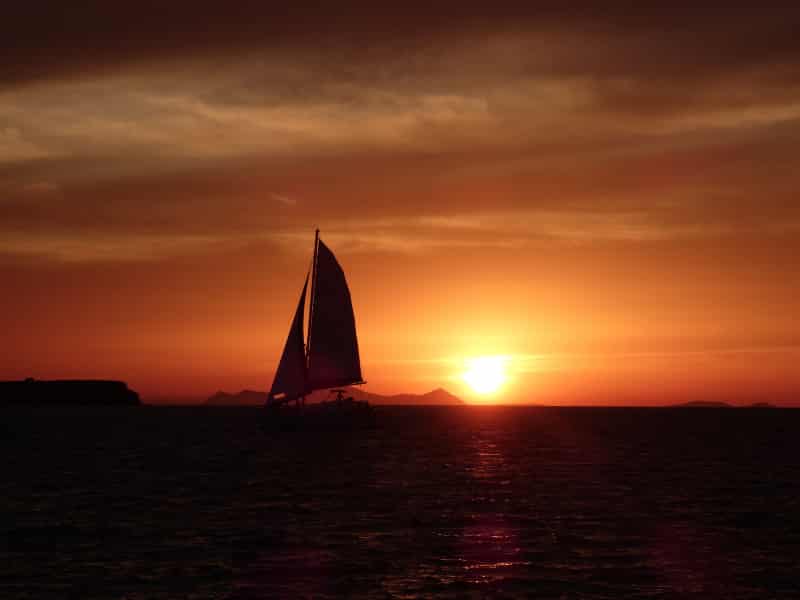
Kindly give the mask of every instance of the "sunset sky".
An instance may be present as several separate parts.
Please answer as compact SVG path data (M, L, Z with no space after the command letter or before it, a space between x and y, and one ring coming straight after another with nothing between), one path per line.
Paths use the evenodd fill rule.
M355 308L366 390L381 393L424 392L440 386L473 401L603 404L656 404L703 399L800 405L800 275L800 3L750 3L750 10L700 2L680 11L671 3L513 3L441 2L436 9L342 1L307 10L265 2L180 2L19 2L0 11L0 273L2 284L0 379L74 377L122 378L149 400L269 387L311 258L315 227L347 272ZM503 355L509 379L491 399L474 395L461 377L471 357Z

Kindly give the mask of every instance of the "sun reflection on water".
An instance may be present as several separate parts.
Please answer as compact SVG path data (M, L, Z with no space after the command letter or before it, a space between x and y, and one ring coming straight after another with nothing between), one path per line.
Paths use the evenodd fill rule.
M510 475L508 465L496 442L485 431L473 437L470 447L471 460L465 467L477 485L472 497L476 510L471 516L471 522L461 530L459 542L459 556L467 580L473 583L489 583L513 576L516 571L530 564L523 559L517 533L505 518L503 501L498 502L496 489L508 483Z

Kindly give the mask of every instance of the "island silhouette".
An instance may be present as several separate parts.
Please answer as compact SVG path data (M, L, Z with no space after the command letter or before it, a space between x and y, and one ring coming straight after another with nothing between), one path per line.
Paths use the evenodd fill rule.
M442 388L438 388L423 394L415 394L407 393L391 395L384 395L367 392L355 387L345 387L345 393L356 400L368 402L377 405L398 405L402 406L431 405L459 406L465 404L461 399ZM204 404L212 406L263 406L267 401L268 393L250 390L243 390L234 394L219 391L208 398ZM319 402L326 399L328 394L323 391L309 395L308 399L310 403Z
M140 405L141 401L138 393L130 389L125 382L110 380L39 380L28 378L24 380L10 381L0 381L0 405L88 405L92 406L133 405Z
M721 401L690 401L678 404L670 405L670 408L751 408L775 408L775 406L767 402L759 402L743 405L735 405Z

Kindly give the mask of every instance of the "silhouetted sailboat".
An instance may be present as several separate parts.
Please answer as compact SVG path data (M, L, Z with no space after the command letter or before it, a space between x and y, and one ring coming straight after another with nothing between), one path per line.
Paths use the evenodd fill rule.
M304 317L309 275L307 275L267 401L264 425L271 429L282 429L322 425L354 425L372 421L373 413L369 404L344 396L343 386L365 383L362 378L354 314L350 294L343 271L330 249L321 241L316 230L311 276L308 337L304 344ZM305 399L312 392L327 389L337 394L334 400L306 406Z

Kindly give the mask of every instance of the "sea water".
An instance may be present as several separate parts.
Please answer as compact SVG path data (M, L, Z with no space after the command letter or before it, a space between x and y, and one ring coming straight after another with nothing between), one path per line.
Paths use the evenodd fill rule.
M357 597L380 598L476 597L539 598L800 598L800 410L742 409L378 408L379 428L362 432L298 433L266 437L257 427L258 408L144 408L4 409L0 434L3 470L0 482L0 598L234 598Z

